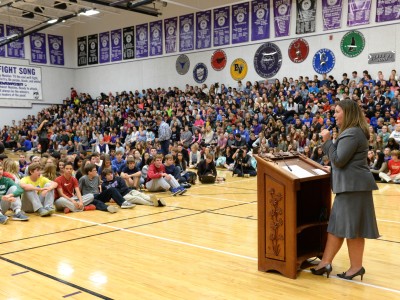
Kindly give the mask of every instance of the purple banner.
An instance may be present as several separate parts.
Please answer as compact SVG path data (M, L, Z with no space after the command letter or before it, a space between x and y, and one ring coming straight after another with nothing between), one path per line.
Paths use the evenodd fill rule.
M165 37L165 52L168 53L173 53L177 52L177 17L173 17L175 18L164 19Z
M99 59L98 50L98 34L88 35L88 65L91 65L98 64Z
M148 48L149 44L148 31L148 23L144 24L138 25L136 27L136 56L137 58L141 58L148 57Z
M315 32L316 28L316 0L296 0L297 4L297 11L296 30L296 34L302 34L311 33Z
M251 29L252 27L251 34L251 40L254 41L265 39L268 39L270 36L270 28L269 24L270 14L269 0L255 0L251 2L252 22Z
M341 28L342 5L342 0L322 0L322 8L323 24L324 30L331 30Z
M179 35L179 48L180 52L182 52L194 50L194 14L188 14L179 17L179 26L180 30Z
M214 9L213 13L214 13L213 17L214 21L214 47L222 46L225 45L229 45L230 41L230 7L228 6L229 7L217 8L219 9Z
M99 62L100 64L110 62L110 32L104 32L99 34L99 53L100 51L99 58Z
M274 19L275 37L279 37L288 36L289 34L290 25L291 9L292 1L290 0L279 0L277 1L273 1L274 17Z
M1 41L4 36L5 38L4 24L0 24L0 39ZM5 46L1 46L3 47L0 47L0 57L5 57Z
M232 44L236 44L250 41L249 40L249 2L238 4L232 6Z
M400 0L377 0L376 13L376 22L383 22L395 20L400 20Z
M125 60L134 59L135 57L135 48L134 39L135 35L134 33L135 29L134 26L128 26L130 27L123 28L123 59Z
M87 38L86 36L84 37L78 37L77 40L78 60L78 66L83 66L87 65Z
M25 58L24 45L24 38L20 38L8 44L7 45L7 56L11 58ZM23 27L18 27L10 25L6 25L6 35L9 37L13 35L18 35L23 34Z
M210 48L211 46L211 10L206 11L202 12L197 12L196 15L196 49L201 49Z
M111 31L111 39L112 43L111 50L111 60L112 62L117 61L121 61L122 59L122 30L120 29L115 30Z
M43 33L34 33L30 35L31 58L31 62L36 63L47 64L46 47L46 35Z
M53 35L48 34L49 51L50 63L50 64L55 65L64 65L64 53L63 40L63 36L59 36Z
M162 55L163 53L163 31L162 22L160 19L159 21L151 22L150 25L150 56L155 56Z
M350 26L355 26L368 24L370 23L371 1L372 0L348 0L348 16L347 25Z

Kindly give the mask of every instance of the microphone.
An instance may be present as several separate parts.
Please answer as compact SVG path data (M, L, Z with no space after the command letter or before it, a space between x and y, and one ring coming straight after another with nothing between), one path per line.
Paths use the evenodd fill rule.
M285 165L288 169L288 170L292 172L292 170L288 164L286 162L284 158L284 156L282 156L282 159Z

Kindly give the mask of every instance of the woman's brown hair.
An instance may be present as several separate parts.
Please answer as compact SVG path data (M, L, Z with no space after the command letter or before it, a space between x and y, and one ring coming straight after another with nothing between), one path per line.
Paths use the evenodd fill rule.
M339 135L347 129L353 127L358 127L362 129L368 141L370 136L369 130L369 126L365 118L365 116L362 110L356 102L350 99L346 99L339 102L337 105L342 108L344 116L343 117L343 121L340 127L340 131Z

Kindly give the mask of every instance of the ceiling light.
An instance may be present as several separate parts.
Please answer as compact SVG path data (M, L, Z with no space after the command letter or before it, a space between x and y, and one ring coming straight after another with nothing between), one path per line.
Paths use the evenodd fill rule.
M61 9L63 10L67 8L67 4L62 2L56 1L54 3L54 8Z
M22 17L30 19L33 19L34 17L34 13L29 11L23 11L22 13Z
M38 13L43 13L45 9L44 7L40 7L38 6L34 8L34 11Z
M82 9L78 15L91 16L101 13L97 10L95 9L85 10L87 9Z
M56 19L52 19L47 21L48 24L52 24L57 23L59 19L58 18Z
M153 0L141 0L136 2L130 1L127 3L127 7L130 9L145 5L153 2Z

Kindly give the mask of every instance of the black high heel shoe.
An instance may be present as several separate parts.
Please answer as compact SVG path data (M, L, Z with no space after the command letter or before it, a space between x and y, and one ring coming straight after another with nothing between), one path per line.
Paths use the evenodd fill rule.
M348 280L352 280L353 278L357 276L361 276L361 281L363 280L363 276L365 273L365 271L364 267L360 267L362 268L357 272L352 275L347 276L345 271L341 274L337 274L338 277L344 279Z
M326 273L327 274L327 278L329 278L329 276L332 271L332 266L331 264L327 264L327 265L319 269L312 268L310 269L312 274L315 275L320 275L320 276Z

